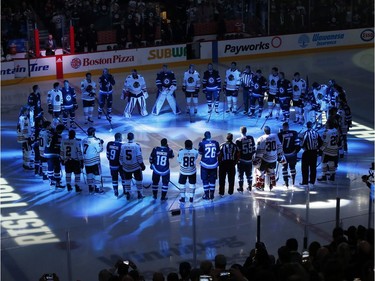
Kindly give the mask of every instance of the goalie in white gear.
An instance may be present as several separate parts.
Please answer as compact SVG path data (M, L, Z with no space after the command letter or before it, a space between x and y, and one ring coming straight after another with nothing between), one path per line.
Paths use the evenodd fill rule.
M186 104L186 113L190 113L191 102L193 101L194 111L195 115L197 113L198 99L198 95L200 87L201 82L199 73L195 70L195 68L193 64L191 64L188 69L184 74L183 80L183 84L182 88L185 93L187 106Z
M173 72L169 70L167 65L163 65L162 71L157 74L156 83L158 90L156 101L152 111L153 115L159 115L162 107L166 99L167 100L174 114L180 114L181 112L177 104L176 99L175 93L177 82L175 76Z
M124 117L130 118L134 109L138 104L140 114L143 116L147 116L148 114L146 106L146 100L148 96L145 80L142 76L138 74L136 69L132 69L132 74L128 76L125 80L123 89L121 99L127 99L127 103L124 112Z
M271 130L269 126L265 126L264 129L265 134L258 138L256 151L253 162L254 166L257 167L260 160L259 169L261 173L259 177L257 177L256 189L263 190L265 179L265 173L270 177L270 191L276 184L276 179L275 175L276 161L278 161L283 164L285 163L285 159L281 142L276 134L271 134Z

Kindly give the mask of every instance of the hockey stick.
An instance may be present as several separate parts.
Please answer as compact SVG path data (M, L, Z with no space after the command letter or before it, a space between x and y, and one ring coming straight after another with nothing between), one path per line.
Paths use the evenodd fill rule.
M175 184L170 180L169 183L170 183L176 188L180 191L182 190Z
M267 116L263 124L260 129L262 130L266 123L270 117L272 112L276 105L276 104L275 102L271 110L271 113L267 115Z
M206 123L209 123L213 110L212 105L211 107L211 113L210 111L209 116L207 120L206 119Z
M109 132L112 132L113 128L112 121L111 123L111 119L108 115L107 112L104 108L105 107L101 108L101 109L104 114L110 125L110 129ZM100 109L100 104L98 98L95 98L98 104L98 105Z
M280 163L277 161L275 172L276 176L275 181L277 182L279 178L279 169Z

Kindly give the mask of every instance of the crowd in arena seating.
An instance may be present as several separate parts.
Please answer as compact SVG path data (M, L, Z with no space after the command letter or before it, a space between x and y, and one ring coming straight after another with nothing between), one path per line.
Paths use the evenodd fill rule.
M307 249L302 249L295 238L288 238L284 245L279 245L277 257L270 255L264 243L260 242L251 251L244 264L229 264L226 257L221 254L216 255L214 261L208 260L201 261L199 268L193 268L189 262L181 262L179 266L179 272L164 273L160 272L155 272L152 277L152 281L185 281L189 280L194 281L204 280L223 281L270 281L305 280L314 281L327 280L331 281L354 280L370 281L374 279L374 233L372 228L366 229L363 225L351 226L345 231L339 226L332 231L332 241L325 246L316 241L311 242ZM137 281L144 281L146 276L142 276L142 269L137 267L134 262L125 259L118 261L112 269L104 269L99 272L99 281L112 281L116 280Z
M218 39L223 39L226 32L225 22L236 20L239 26L237 32L242 35L255 36L342 29L373 26L374 16L374 2L369 0L354 1L342 0L333 1L329 0L314 1L302 0L289 1L263 0L252 1L248 0L240 1L223 0L161 1L133 0L126 1L112 0L57 0L27 1L17 0L6 3L2 3L1 20L3 51L7 51L7 38L27 38L27 21L33 21L44 25L62 47L67 44L68 28L71 22L76 29L76 42L78 51L84 52L88 43L85 35L93 28L97 31L110 30L116 30L116 49L187 42L192 41L199 23L216 23L215 31ZM163 16L162 11L167 11Z

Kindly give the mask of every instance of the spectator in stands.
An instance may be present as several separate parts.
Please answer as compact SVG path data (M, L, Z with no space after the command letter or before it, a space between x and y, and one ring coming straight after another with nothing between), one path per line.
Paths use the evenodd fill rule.
M116 38L117 42L116 42L119 49L125 49L128 39L128 29L125 23L125 22L124 18L121 22L121 24L117 27L116 32Z
M61 46L62 44L63 31L65 24L66 19L64 13L63 15L62 11L58 10L53 15L50 23L54 25L54 33L56 38L56 42L58 46Z
M188 281L190 277L190 273L192 268L190 263L188 262L181 262L179 265L179 273L181 277L180 281Z
M83 27L80 26L77 30L75 34L75 50L77 53L81 53L84 52L84 48L86 44L86 34L84 31Z
M138 15L135 15L133 19L133 22L130 29L131 31L132 36L132 40L133 48L136 48L141 47L142 44L141 44L143 33L143 29L139 13Z
M97 32L95 28L93 23L91 23L88 30L86 34L87 38L87 42L88 52L96 52L97 50Z
M154 46L155 42L156 25L152 17L148 17L147 21L144 26L144 31L146 43L146 46Z
M52 34L49 34L45 44L46 56L55 55L55 51L57 46L56 45L56 41L54 39Z

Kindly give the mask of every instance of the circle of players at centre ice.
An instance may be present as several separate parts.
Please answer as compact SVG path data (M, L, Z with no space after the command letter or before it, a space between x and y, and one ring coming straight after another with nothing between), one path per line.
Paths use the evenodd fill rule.
M243 113L250 116L260 118L266 101L268 107L266 119L272 118L273 114L283 122L288 122L290 117L290 107L293 106L295 110L295 123L303 124L309 121L315 123L316 127L321 127L323 113L328 117L330 109L339 107L338 96L343 90L334 80L330 80L328 86L314 82L311 89L297 71L292 81L286 80L283 72L274 67L267 80L262 74L261 70L252 71L249 65L241 73L237 68L236 63L232 62L231 66L226 72L223 87L218 71L213 69L213 65L209 63L201 82L200 76L192 64L184 74L182 88L186 97L186 114L196 114L198 107L198 94L201 87L206 97L208 114L212 114L213 109L219 114L220 91L222 90L225 96L224 104L226 112L236 113L243 106ZM121 98L127 100L124 116L130 118L134 109L138 106L142 116L148 115L146 107L146 100L148 96L146 84L143 77L133 70L131 75L126 78ZM158 115L166 100L175 114L179 114L180 110L177 104L175 93L177 82L173 72L169 70L167 65L163 65L163 70L157 74L156 84L158 88L157 98L151 113ZM104 113L107 119L111 121L112 101L108 97L112 95L112 87L115 83L113 76L105 69L99 83L98 119ZM96 96L96 85L87 74L81 84L82 98L87 94L92 98ZM89 122L93 123L92 116L93 112L92 108L88 111L84 104L85 125ZM351 120L350 112L345 111L342 118L344 127L349 127ZM164 200L169 182L169 177L163 181L162 194ZM237 103L240 89L242 87L243 103L239 108ZM124 187L130 185L129 181L123 181L124 194L130 199L128 190ZM185 184L180 184L181 196L180 202L184 201ZM195 181L191 185L190 199L191 203L194 197ZM153 196L156 200L156 192L158 183L153 179ZM71 173L66 173L66 181L70 192ZM54 127L62 121L54 116L53 121ZM115 195L118 196L118 185L113 184ZM75 124L79 125L71 118L71 128L76 128ZM67 128L67 116L63 116L63 123ZM169 166L166 171L159 173L162 177L169 172ZM213 195L203 196L203 199L213 199ZM252 179L247 175L250 191ZM52 184L56 173L49 177ZM95 186L94 190L90 185L90 190L103 191ZM244 180L240 175L240 186ZM217 150L222 151L223 144ZM295 171L291 171L293 177L295 177ZM138 198L143 198L143 195L138 194ZM103 75L106 84L103 86ZM32 161L25 166L30 167ZM158 174L154 165L154 173ZM215 183L211 183L214 191ZM106 79L109 75L112 80ZM105 110L105 101L108 105ZM204 186L205 192L208 186ZM243 190L241 185L239 191ZM343 149L347 149L344 144ZM234 178L234 174L229 176ZM79 187L75 190L80 191ZM283 175L285 180L285 171Z

